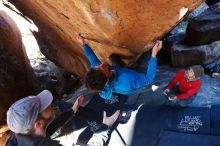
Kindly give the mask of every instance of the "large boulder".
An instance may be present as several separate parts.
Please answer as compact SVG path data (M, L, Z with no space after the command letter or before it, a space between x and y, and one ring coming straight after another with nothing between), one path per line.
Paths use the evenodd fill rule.
M193 65L200 64L206 64L211 62L216 59L220 57L220 50L219 52L220 45L220 41L218 41L211 43L212 44L197 46L189 46L181 44L176 43L172 46L171 51L171 61L173 66L177 66L180 67Z
M5 124L6 112L9 107L12 103L18 99L28 95L33 94L34 87L33 84L34 78L34 74L32 69L29 63L24 47L22 43L21 35L14 21L4 12L0 11L0 127L1 129L1 125Z
M102 0L68 0L42 0L38 1L26 0L8 0L13 4L26 16L32 19L38 27L38 31L35 34L42 51L46 56L48 58L71 72L84 77L89 67L89 64L80 46L75 39L76 34L80 32L83 35L88 38L90 44L99 58L103 61L109 62L109 56L112 54L116 54L120 56L126 64L133 62L139 54L144 52L156 39L160 38L169 31L176 25L190 12L201 4L205 0L177 0L173 1L167 0L159 0L155 1L149 0Z
M201 14L193 19L188 25L187 27L186 34L186 41L191 45L202 45L212 43L212 42L220 40L220 3L218 3L212 6Z

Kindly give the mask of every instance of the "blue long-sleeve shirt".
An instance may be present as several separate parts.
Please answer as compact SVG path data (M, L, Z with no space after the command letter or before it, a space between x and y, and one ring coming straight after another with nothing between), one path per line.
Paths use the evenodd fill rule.
M151 58L148 63L148 67L145 73L141 73L137 72L137 71L122 67L114 67L114 69L112 69L114 74L114 77L109 80L106 84L104 88L99 94L102 98L107 99L111 99L113 93L117 93L125 95L128 95L146 85L148 85L153 82L156 74L157 64L157 59L155 58ZM85 44L84 46L83 44L83 49L85 53L85 54L89 61L92 68L97 66L101 64L101 62L89 46Z

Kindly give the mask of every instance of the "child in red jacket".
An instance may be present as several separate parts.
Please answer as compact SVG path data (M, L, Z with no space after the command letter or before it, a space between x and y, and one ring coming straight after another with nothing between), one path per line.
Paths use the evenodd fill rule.
M195 65L186 70L182 70L178 72L174 78L170 81L166 89L164 90L164 94L167 96L170 101L187 101L194 95L196 95L202 84L200 77L204 75L204 70L202 66L198 65ZM178 83L178 86L175 85Z

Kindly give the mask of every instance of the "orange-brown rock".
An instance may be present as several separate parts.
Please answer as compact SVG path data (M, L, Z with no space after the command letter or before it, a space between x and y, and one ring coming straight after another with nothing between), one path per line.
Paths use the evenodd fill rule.
M29 63L24 47L22 43L21 35L15 23L5 12L1 11L0 12L0 132L1 130L1 126L5 124L6 124L6 112L10 105L16 100L23 97L33 93L33 84L32 82L34 78L34 74L32 69Z
M133 61L137 55L145 51L148 46L152 46L152 42L161 37L171 29L185 16L204 1L202 0L176 0L174 1L168 0L89 0L21 0L8 0L12 3L22 12L34 21L38 27L39 31L35 33L43 53L49 58L69 71L84 76L89 64L85 57L81 48L78 44L75 38L76 34L80 32L88 38L90 44L99 58L104 61L108 61L108 58L112 53L126 56L124 61L128 63Z
M7 140L9 137L10 136L10 132L7 126L5 124L4 126L0 126L0 145L3 146L6 144Z

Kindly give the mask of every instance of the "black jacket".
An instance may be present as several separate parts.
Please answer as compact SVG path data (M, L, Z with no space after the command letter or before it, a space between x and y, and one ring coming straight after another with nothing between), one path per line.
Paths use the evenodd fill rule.
M16 134L12 134L7 143L6 146L61 146L63 145L59 144L59 141L53 140L49 138L41 137L35 137L23 135Z

